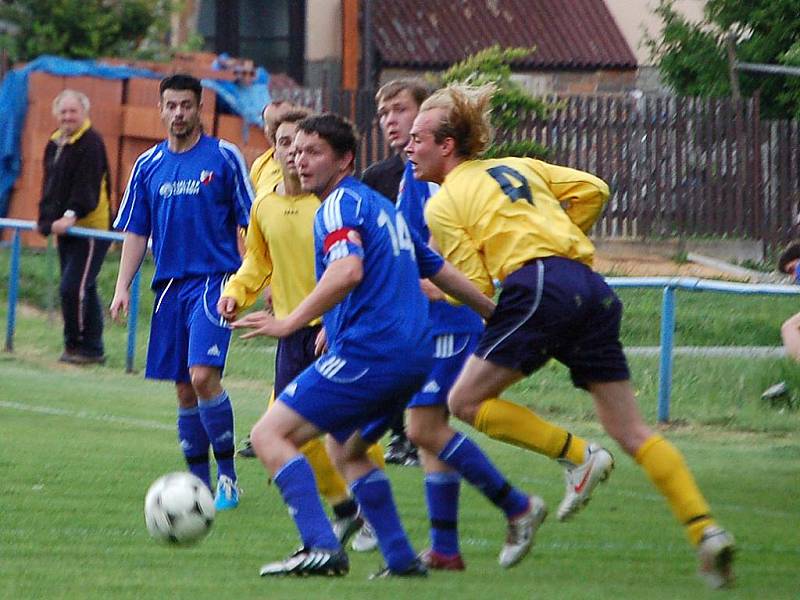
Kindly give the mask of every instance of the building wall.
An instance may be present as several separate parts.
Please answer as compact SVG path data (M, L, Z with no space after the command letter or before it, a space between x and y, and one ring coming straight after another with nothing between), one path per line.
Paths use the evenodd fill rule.
M652 64L648 50L643 44L645 32L654 37L658 36L661 26L661 20L654 14L653 7L657 4L657 0L605 0L607 6L618 25L629 46L636 56L639 65L648 66ZM705 0L675 0L674 5L675 10L691 21L702 21Z
M306 11L306 60L305 79L303 83L306 87L330 89L340 87L341 77L342 31L342 13L341 0L307 0Z

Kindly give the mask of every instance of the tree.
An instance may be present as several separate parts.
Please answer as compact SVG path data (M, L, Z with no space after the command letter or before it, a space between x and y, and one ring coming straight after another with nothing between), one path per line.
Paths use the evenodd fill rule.
M507 139L522 122L525 116L547 117L551 108L543 101L533 97L518 83L511 79L512 73L510 63L517 59L527 56L534 52L535 48L503 48L496 45L478 52L453 66L441 75L440 81L442 85L461 83L479 86L486 83L492 83L498 88L492 99L491 121L497 132L496 140L485 153L483 157L512 156L534 156L540 158L546 157L548 151L545 147L532 140L511 141Z
M674 0L660 0L655 12L663 22L660 40L652 37L645 41L664 81L679 94L690 96L726 96L731 92L725 43L725 38L730 32L735 36L737 60L741 62L794 65L800 64L800 12L798 0L707 0L704 10L704 20L699 23L690 23L674 10ZM760 90L762 113L768 117L787 117L800 114L800 82L785 75L768 75L739 71L742 95L751 96L756 90Z
M42 54L51 54L80 59L104 56L129 56L135 51L148 34L162 31L171 3L163 0L16 0L10 4L0 4L0 19L17 26L18 30L13 37L7 34L0 39L9 48L12 60L25 61L30 60Z

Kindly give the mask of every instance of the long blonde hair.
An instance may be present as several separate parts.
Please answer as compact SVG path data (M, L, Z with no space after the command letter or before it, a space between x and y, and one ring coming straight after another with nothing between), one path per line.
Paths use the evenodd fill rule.
M496 88L493 84L488 83L477 87L460 84L452 84L435 92L421 104L420 112L438 108L443 110L444 114L434 133L434 140L440 144L445 138L450 137L456 141L456 155L469 159L475 158L486 149L493 137L493 129L490 122L490 103Z

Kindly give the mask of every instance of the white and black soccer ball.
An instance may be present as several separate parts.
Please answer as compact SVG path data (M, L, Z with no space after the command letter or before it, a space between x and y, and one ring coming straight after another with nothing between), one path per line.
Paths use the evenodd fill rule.
M191 545L205 537L213 523L215 515L214 501L210 491L201 479L188 472L173 472L158 478L150 487L145 498L144 512L146 525L151 536L159 542L176 545Z

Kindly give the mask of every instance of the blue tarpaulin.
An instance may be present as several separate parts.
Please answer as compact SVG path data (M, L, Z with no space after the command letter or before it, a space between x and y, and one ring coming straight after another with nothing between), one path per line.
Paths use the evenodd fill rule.
M0 84L0 218L7 215L11 189L21 172L21 136L28 105L28 77L31 72L40 71L59 76L85 76L109 79L127 79L135 77L160 78L164 76L149 70L109 65L89 60L74 60L45 55L38 58L23 67L10 71ZM247 124L261 124L261 109L270 100L267 88L268 75L261 69L255 84L245 89L231 82L207 79L203 81L203 85L219 94L235 113L239 114Z

